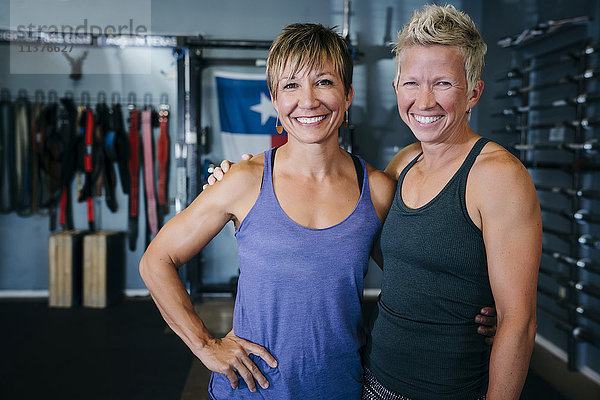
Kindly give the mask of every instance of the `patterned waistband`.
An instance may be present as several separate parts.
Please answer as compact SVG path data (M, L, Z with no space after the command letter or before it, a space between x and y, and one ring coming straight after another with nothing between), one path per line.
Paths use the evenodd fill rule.
M391 391L383 386L369 369L365 368L363 379L363 386L362 391L361 400L412 400L409 398L401 395ZM484 395L476 400L486 400L486 395Z

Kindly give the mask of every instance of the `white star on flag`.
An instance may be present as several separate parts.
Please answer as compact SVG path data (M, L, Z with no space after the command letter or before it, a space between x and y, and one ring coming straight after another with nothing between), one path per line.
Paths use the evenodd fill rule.
M270 117L276 118L277 116L276 110L274 108L272 103L268 97L262 92L260 94L260 103L252 106L249 108L253 111L261 114L261 125L265 125Z

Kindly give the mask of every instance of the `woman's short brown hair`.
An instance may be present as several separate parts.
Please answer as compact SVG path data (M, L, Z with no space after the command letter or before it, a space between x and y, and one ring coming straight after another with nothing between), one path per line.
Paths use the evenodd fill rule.
M295 75L300 70L307 67L311 70L322 66L328 62L332 62L334 70L342 79L346 95L348 94L352 83L353 64L351 55L343 38L331 28L318 24L302 23L288 24L283 28L282 33L273 41L268 55L266 71L267 81L271 95L276 99L277 84L286 65L289 61L291 68L291 75Z

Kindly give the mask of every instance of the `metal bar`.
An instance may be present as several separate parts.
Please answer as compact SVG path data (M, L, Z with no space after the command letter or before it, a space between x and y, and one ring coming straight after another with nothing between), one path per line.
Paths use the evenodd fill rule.
M257 49L263 49L267 50L270 48L272 41L254 40L248 40L210 39L206 39L201 36L197 37L186 37L186 44L190 47L198 49L209 48L234 48Z
M600 348L600 337L594 333L590 330L586 328L578 326L574 326L565 321L559 316L547 308L539 305L536 307L546 316L555 323L558 328L569 333L569 337L582 341L586 342L596 347Z
M600 68L591 68L584 71L580 74L572 75L567 75L555 81L543 83L538 85L517 87L510 88L505 92L496 94L495 99L499 99L516 96L520 94L527 93L533 91L541 90L563 85L563 84L574 83L576 84L582 81L588 80L597 79L600 73Z
M491 117L511 116L532 111L557 108L568 106L576 106L579 104L587 104L600 101L600 94L595 93L591 94L583 93L571 98L566 98L558 99L546 104L540 104L536 105L512 107L503 109L501 112L492 114Z
M564 286L593 297L600 299L600 288L582 281L576 281L561 274L547 269L543 267L539 267L539 272L553 279L558 283Z
M598 268L598 264L591 260L586 258L576 258L554 251L543 248L542 252L550 256L559 262L566 265L597 274L600 274L600 268Z
M571 164L555 162L538 161L524 162L525 168L542 169L553 169L562 170L569 173L584 173L591 172L600 171L600 164L591 162L587 159L581 159Z
M549 290L543 287L538 285L537 291L542 294L552 299L560 306L565 309L576 313L580 316L596 323L600 324L600 313L592 309L589 309L580 304L579 305L571 303L564 298Z
M575 189L560 187L540 185L536 184L535 186L537 190L559 194L567 196L574 196L591 199L600 199L600 190L588 189Z

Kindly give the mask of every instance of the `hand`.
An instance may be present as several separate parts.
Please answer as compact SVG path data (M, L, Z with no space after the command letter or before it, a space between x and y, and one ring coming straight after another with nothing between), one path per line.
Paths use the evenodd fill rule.
M228 172L230 168L234 163L228 160L223 160L220 165L220 167L216 167L211 175L207 178L207 184L203 185L203 191L208 186L214 185L217 181L221 181L226 173ZM253 154L246 153L242 155L242 160L246 161L252 158Z
M232 389L237 389L239 382L236 372L243 378L251 392L256 392L255 379L263 389L269 388L269 383L255 364L248 356L251 353L257 355L267 362L267 364L273 368L277 368L277 362L274 358L264 347L240 338L235 335L232 330L223 339L212 339L196 354L205 366L210 370L227 376L231 383Z
M480 310L480 314L475 317L475 322L480 325L477 330L478 333L485 336L485 342L490 345L493 344L495 333L496 335L497 323L496 310L495 305L491 307L485 307Z

